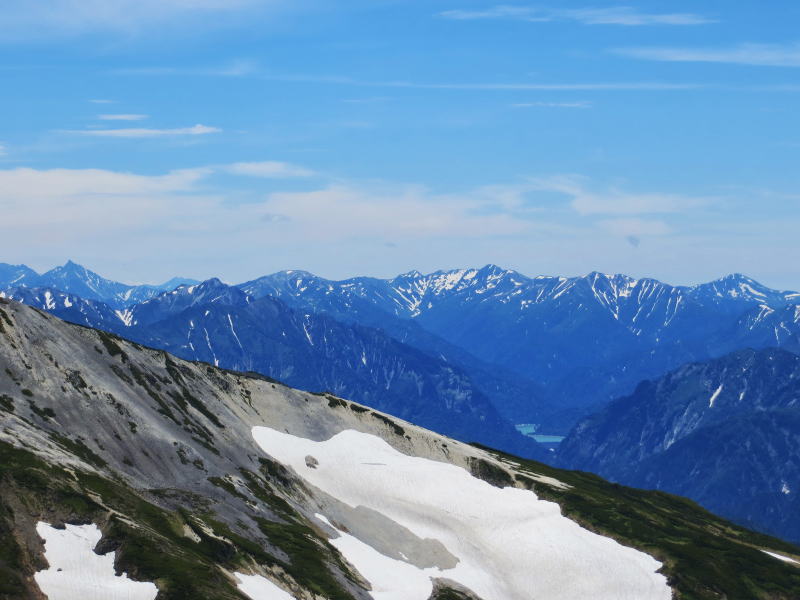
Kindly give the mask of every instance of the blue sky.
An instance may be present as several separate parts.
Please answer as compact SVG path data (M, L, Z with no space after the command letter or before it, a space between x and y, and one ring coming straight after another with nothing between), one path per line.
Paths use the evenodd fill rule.
M11 0L0 15L0 111L0 204L4 262L23 262L42 270L71 258L114 278L133 282L162 280L177 274L239 281L284 268L302 268L335 278L359 274L387 276L412 269L427 270L495 263L530 274L579 274L594 270L652 276L674 283L693 283L740 271L777 287L800 289L800 33L800 4L793 1L757 2L568 2L503 4L470 0L347 0L335 3L316 0Z

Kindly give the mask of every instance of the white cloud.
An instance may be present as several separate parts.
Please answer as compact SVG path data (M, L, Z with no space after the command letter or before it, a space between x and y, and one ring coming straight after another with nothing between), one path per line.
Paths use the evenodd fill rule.
M106 99L90 99L89 102L95 104L112 104L116 102L114 100Z
M539 179L472 189L459 193L440 193L421 186L367 182L335 182L319 185L317 178L291 182L291 188L261 196L261 183L243 177L218 188L214 174L229 173L227 164L148 175L95 169L0 169L0 215L0 236L9 252L5 260L30 263L42 268L63 260L64 247L76 258L118 279L166 279L179 272L201 277L222 276L236 282L282 268L305 268L334 277L368 273L389 275L416 267L422 270L492 262L529 271L571 274L595 269L672 277L685 281L731 270L738 260L755 273L775 255L788 255L796 245L796 219L773 219L746 227L719 209L713 218L700 214L695 226L679 208L688 211L704 200L671 195L643 194L605 187L578 177ZM709 252L708 261L695 261L698 246Z
M639 11L631 7L622 6L603 8L557 9L541 7L501 5L481 10L450 10L439 13L443 18L458 20L510 19L531 22L572 21L587 25L610 25L633 26L658 25L697 25L715 22L703 16L691 13L648 13Z
M97 116L97 120L114 121L138 121L147 119L149 115L139 114L102 114Z
M178 136L192 136L212 134L221 132L222 130L218 128L198 124L191 127L166 129L136 128L112 129L82 130L69 130L68 133L97 137L132 138L148 138Z
M208 169L198 169L176 170L163 175L151 176L97 169L60 169L40 170L28 168L16 168L7 170L0 170L0 201L7 205L17 198L21 203L85 197L90 199L102 196L117 196L121 197L140 194L159 194L191 191L200 180L209 173Z
M679 48L675 47L629 48L615 49L615 53L634 58L657 61L678 62L696 62L719 63L759 66L800 67L800 42L791 44L744 44L727 48Z
M588 101L577 101L573 102L539 102L517 103L510 105L514 108L568 108L587 109L592 107L592 102Z
M8 155L7 154L7 150L6 146L2 143L0 143L0 157Z
M532 184L538 189L563 194L570 198L570 205L579 214L584 216L595 215L632 215L677 213L709 204L713 200L708 198L668 194L634 193L614 188L610 188L599 192L587 189L585 179L574 176L560 176L543 179L535 179Z
M231 174L257 177L270 178L282 178L309 177L314 175L314 171L299 166L284 162L274 161L264 161L260 162L241 162L228 165L223 169Z
M146 238L156 237L160 243L174 243L173 235L229 234L254 244L296 243L300 240L339 241L356 239L395 240L446 238L481 238L532 233L538 225L503 211L485 209L500 206L513 209L520 198L502 187L482 189L459 195L437 195L423 187L406 185L334 184L312 190L275 192L258 201L230 202L230 190L223 195L210 191L208 178L216 172L228 172L228 166L171 171L161 175L143 175L96 169L63 169L41 170L21 168L0 171L0 213L15 216L0 222L0 234L7 243L22 242L21 231L45 244L60 244L67 240L96 241L99 236L111 239L140 234ZM197 238L191 244L206 244L204 240Z
M333 184L324 188L306 192L284 192L271 194L262 208L272 221L277 215L283 219L282 232L291 236L311 236L319 240L366 238L385 240L432 238L467 238L518 235L532 232L535 228L533 223L522 221L505 212L484 213L488 198L485 192L478 191L461 195L437 195L420 186L390 186L376 187L341 184Z

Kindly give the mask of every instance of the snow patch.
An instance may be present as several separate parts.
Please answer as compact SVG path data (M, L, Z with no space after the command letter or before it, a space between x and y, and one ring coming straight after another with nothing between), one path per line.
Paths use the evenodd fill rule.
M339 530L323 515L315 513L315 517L336 531L340 536L329 540L372 586L371 594L374 600L397 600L428 599L433 591L432 577L440 577L444 572L436 568L421 569L407 562L388 557L353 536Z
M122 322L126 327L131 327L133 318L133 313L129 308L123 311L119 310L115 310L116 315Z
M800 561L769 551L765 550L761 551L775 558L784 562L800 565Z
M723 384L720 384L719 386L712 395L709 401L709 408L713 407L714 403L721 393L723 389Z
M155 600L158 590L154 583L138 582L128 579L126 575L116 576L114 567L115 553L111 552L105 555L94 554L94 548L103 536L95 524L79 526L67 525L65 530L59 530L44 522L38 522L36 528L37 532L45 541L45 556L50 567L35 574L34 578L43 593L51 600Z
M236 572L234 574L238 582L237 586L239 590L253 600L294 600L293 596L279 587L274 583L260 575L247 575Z
M455 568L441 571L442 575L467 587L485 600L528 600L533 597L560 600L591 598L595 600L669 600L672 595L664 576L656 572L662 564L646 554L589 531L562 515L558 504L541 500L531 491L514 488L496 488L454 465L402 454L378 437L349 429L319 443L264 427L253 427L252 434L257 444L270 456L292 468L314 486L353 507L363 506L382 513L420 537L438 540L460 561ZM428 600L429 588L416 587L419 574L405 574L406 563L376 555L358 540L342 540L345 556L364 569L365 578L375 577L375 585L387 585L383 599ZM308 468L304 458L310 455L319 459L317 468ZM379 562L392 572L379 573Z

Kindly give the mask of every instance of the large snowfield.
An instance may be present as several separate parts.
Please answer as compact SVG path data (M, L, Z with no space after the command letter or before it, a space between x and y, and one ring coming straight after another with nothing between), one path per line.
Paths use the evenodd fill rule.
M132 581L124 575L116 577L114 566L115 552L110 552L105 555L94 554L94 549L102 536L101 531L93 524L80 526L68 525L63 530L57 529L46 523L38 522L37 532L45 541L45 557L50 567L33 575L36 582L49 600L154 600L159 592L154 583Z
M438 539L459 561L455 568L443 570L435 568L424 569L383 555L364 542L342 532L331 541L372 585L375 600L427 600L432 590L431 577L443 577L464 585L485 600L572 600L588 598L595 600L669 600L673 596L664 576L656 572L662 565L648 555L591 532L562 516L558 504L539 500L533 492L512 488L500 489L474 477L461 467L402 454L378 437L350 430L342 432L326 441L316 442L263 427L254 427L252 433L256 442L266 453L290 467L312 485L355 508L362 506L378 511L422 538ZM312 456L319 462L314 469L306 465L306 456Z

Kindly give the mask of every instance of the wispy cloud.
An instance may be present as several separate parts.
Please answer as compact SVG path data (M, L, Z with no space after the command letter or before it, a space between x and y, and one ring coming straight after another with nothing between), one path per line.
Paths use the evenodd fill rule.
M542 7L514 5L499 5L488 9L476 10L450 10L439 13L441 17L457 20L488 20L508 19L532 22L570 21L588 25L610 25L633 26L664 25L682 26L712 23L715 20L693 13L654 13L644 12L628 6L621 6L602 8L561 9Z
M251 71L245 75L269 81L303 84L322 84L360 88L366 88L483 91L669 91L706 89L708 84L655 81L601 82L534 82L530 81L514 82L472 82L468 83L450 82L427 82L400 80L365 80L342 76L314 75L291 75L270 73L261 71ZM115 75L188 75L227 76L224 70L220 71L212 67L181 68L160 67L154 68L136 68L112 71Z
M239 77L255 75L263 73L257 62L246 59L238 59L223 64L188 67L154 66L115 69L111 72L120 75L137 75L170 76L174 75L183 76Z
M138 128L107 129L75 130L68 130L67 133L96 137L129 138L150 138L180 136L194 136L218 133L223 131L219 128L206 126L201 124L198 124L191 127L166 129Z
M358 88L484 91L667 91L706 89L708 84L658 81L541 82L531 81L492 82L479 81L466 83L454 82L428 82L408 80L368 80L345 76L306 74L284 74L267 71L250 61L242 61L230 65L216 66L174 67L167 66L151 67L139 67L111 70L110 74L132 76L171 76L248 77L270 81L300 84L318 84ZM386 96L359 98L342 100L348 103L368 103L388 100Z
M592 102L588 101L564 102L541 102L515 103L511 105L514 108L562 108L585 109L591 108L593 106Z
M702 197L657 193L638 193L626 191L615 187L600 190L590 189L587 179L577 176L557 176L548 178L533 179L531 185L535 189L563 194L568 197L571 207L581 216L602 215L645 215L679 213L710 204L714 199Z
M147 119L149 115L139 114L102 114L97 116L97 120L112 121L138 121Z
M8 155L7 154L7 149L5 145L6 144L0 143L0 157Z
M240 162L225 166L222 170L231 174L237 175L268 178L284 178L307 177L315 175L314 171L303 167L284 162L274 161L264 161L260 162Z
M156 26L167 25L192 29L214 27L223 24L225 20L247 12L274 10L280 8L284 3L279 0L42 0L34 2L22 2L6 3L0 16L0 39L29 41L45 37L66 37L97 32L108 32L128 34L151 33ZM216 17L209 20L209 14Z
M800 67L800 43L784 44L757 44L749 43L725 48L691 48L669 47L646 47L620 48L613 51L617 54L639 59L672 62L689 62L722 63L759 66L794 67Z
M95 104L112 104L116 101L108 99L107 99L90 99L89 102Z

